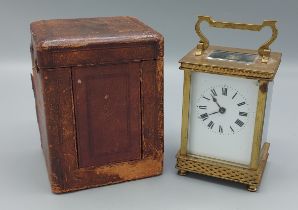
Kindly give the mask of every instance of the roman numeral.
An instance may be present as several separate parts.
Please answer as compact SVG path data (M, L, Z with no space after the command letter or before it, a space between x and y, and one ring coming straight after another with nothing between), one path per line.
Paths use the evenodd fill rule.
M242 102L237 104L239 106L241 106L245 104L245 102Z
M239 112L240 117L241 116L243 116L247 117L248 113L244 112Z
M217 94L215 90L216 89L211 89L211 91L213 95L213 96L217 96Z
M234 129L230 126L231 131L234 133Z
M212 122L211 120L208 124L208 126L211 130L213 128L214 124L213 120Z
M232 98L233 100L238 93L237 91L233 96Z
M205 113L201 115L200 114L200 118L204 121L208 118L208 114L206 113Z
M223 129L221 125L219 125L219 133L223 133Z
M206 109L208 107L206 106L199 106L199 109Z
M245 124L240 120L238 118L235 122L235 124L236 124L240 127L241 127Z
M204 96L203 97L204 99L209 100L210 100L210 99Z
M222 89L222 95L227 96L227 88L225 87L223 88Z

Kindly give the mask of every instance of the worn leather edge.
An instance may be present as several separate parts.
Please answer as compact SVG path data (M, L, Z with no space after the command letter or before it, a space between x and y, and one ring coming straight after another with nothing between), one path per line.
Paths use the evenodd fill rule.
M137 22L138 22L146 27L150 28L153 33L154 31L155 35L153 40L156 41L157 45L157 53L155 59L163 58L164 56L164 39L163 35L151 27L147 25L146 24L135 17L130 16L131 19L133 19Z
M45 93L45 84L43 78L43 72L40 72L38 68L35 64L36 64L36 56L31 43L30 48L32 67L31 80L34 97L36 114L37 122L39 130L41 146L45 160L48 176L50 182L51 188L53 192L57 191L62 190L62 187L57 176L53 170L53 164L52 155L49 146L51 143L48 137L47 130L48 126L46 110L45 101L46 94Z
M151 160L151 164L155 162L155 169L149 173L145 174L141 171L142 175L135 175L131 177L124 179L119 179L111 180L107 182L103 183L92 184L84 185L79 183L70 185L68 186L69 187L52 190L53 193L58 194L66 193L81 190L110 185L115 184L132 181L148 178L161 175L162 174L162 170L163 164L162 157L159 157L162 159ZM150 159L144 159L140 161L139 160L126 162L120 163L121 164L127 164L138 163L139 165L143 164L144 161L150 161ZM93 171L100 174L101 168L100 166L100 168L95 168L91 170ZM82 168L82 170L90 170L87 168ZM104 166L105 168L111 166ZM113 166L116 167L117 167L118 166ZM114 169L117 170L116 168Z
M52 118L54 109L58 110L60 108L55 106L56 105L55 101L57 97L53 96L53 92L49 92L54 88L58 88L59 87L55 87L50 83L48 82L44 79L48 79L48 75L47 75L43 77L43 86L44 84L43 92L45 103L45 117L47 132L47 137L49 153L49 165L50 171L48 171L50 179L52 192L56 192L63 191L64 189L63 177L62 176L61 158L59 154L59 144L57 143L57 139L52 138L52 136L55 136L55 132L53 131L59 122L55 122Z
M55 163L56 161L52 158L56 156L55 155L53 156L54 152L53 151L49 145L53 145L48 137L47 130L44 131L44 127L46 130L48 126L48 121L46 117L47 107L47 106L43 107L41 106L44 106L45 102L44 98L47 97L44 91L44 83L42 79L42 73L38 73L36 69L33 69L32 81L33 83L33 90L35 98L36 113L39 130L40 136L41 145L43 153L45 160L48 176L51 186L53 192L63 190L63 188L59 178L56 172L55 173L55 169L54 165L60 165L59 163Z
M157 123L158 145L157 145L161 152L163 157L164 151L164 62L163 58L161 58L156 61L156 74L157 94L157 106L158 110Z

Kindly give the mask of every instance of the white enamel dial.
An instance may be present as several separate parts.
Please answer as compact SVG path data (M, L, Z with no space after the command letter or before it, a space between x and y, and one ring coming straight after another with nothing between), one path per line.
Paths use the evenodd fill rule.
M244 129L247 124L249 111L249 105L246 99L240 91L226 84L221 84L223 85L212 86L206 89L201 95L198 99L197 106L197 116L210 132L214 132L223 135L232 135L239 132Z
M191 72L191 79L189 112L188 141L188 153L208 157L249 165L250 162L252 144L254 132L255 118L259 86L257 80L228 76L195 72Z

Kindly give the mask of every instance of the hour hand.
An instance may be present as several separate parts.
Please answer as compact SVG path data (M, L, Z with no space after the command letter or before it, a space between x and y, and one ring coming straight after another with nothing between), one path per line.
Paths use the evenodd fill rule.
M219 111L215 111L217 112L213 112L209 114L207 113L201 114L200 117L203 121L205 120L211 115L219 113Z
M211 113L207 115L209 115L209 116L220 112L218 111L214 112Z

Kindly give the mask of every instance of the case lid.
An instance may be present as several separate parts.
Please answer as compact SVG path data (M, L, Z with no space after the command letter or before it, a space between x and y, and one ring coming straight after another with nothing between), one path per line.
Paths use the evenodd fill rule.
M66 66L89 65L104 63L125 61L130 60L146 60L155 59L159 57L163 57L163 39L162 35L135 18L131 17L122 17L103 17L93 18L71 19L42 20L31 23L30 27L31 29L32 49L35 60L39 68L46 68Z

